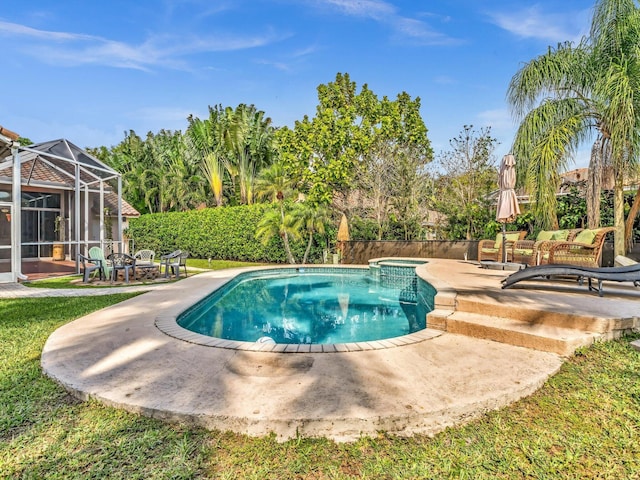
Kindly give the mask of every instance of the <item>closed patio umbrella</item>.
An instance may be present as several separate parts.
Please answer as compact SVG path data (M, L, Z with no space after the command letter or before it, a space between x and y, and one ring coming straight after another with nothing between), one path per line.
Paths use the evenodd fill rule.
M502 224L503 245L502 252L502 263L506 262L506 250L505 246L506 234L506 223L510 223L514 221L516 217L520 212L516 194L514 189L516 182L515 158L513 154L508 154L503 157L500 167L498 183L499 187L499 194L497 206L496 220Z
M350 241L350 237L347 218L345 214L343 214L340 222L337 235L338 244L337 248L341 259L344 254L344 242Z

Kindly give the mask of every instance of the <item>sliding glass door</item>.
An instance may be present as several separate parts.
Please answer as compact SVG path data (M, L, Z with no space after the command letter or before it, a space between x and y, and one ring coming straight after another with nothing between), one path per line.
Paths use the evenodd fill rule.
M53 243L58 240L58 235L56 231L56 217L61 216L60 201L60 194L43 193L35 192L22 192L22 210L21 214L22 220L22 258L35 258L52 257L53 253Z
M12 211L13 207L12 204L4 204L0 203L0 282L13 281L12 272L12 238L11 231Z

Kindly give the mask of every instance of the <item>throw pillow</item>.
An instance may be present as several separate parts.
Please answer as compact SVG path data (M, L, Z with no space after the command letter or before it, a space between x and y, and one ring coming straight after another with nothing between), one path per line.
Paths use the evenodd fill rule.
M549 231L541 230L538 234L536 238L536 241L546 241L551 240L554 233L553 231Z
M586 229L578 233L578 234L573 241L577 243L592 244L596 236L597 232L596 230Z
M551 240L558 241L566 241L568 237L569 231L567 230L560 230L555 232L554 232L551 238Z

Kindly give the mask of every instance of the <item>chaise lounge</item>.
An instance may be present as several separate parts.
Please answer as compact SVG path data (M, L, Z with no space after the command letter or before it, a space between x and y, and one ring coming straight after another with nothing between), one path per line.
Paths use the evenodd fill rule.
M506 289L523 280L528 280L541 277L546 278L550 278L554 276L575 277L581 285L584 279L588 278L588 290L595 291L602 297L604 293L602 285L602 281L628 282L632 282L635 287L640 287L640 262L636 264L616 267L601 267L597 268L568 265L541 265L523 269L516 272L502 280L502 288ZM597 288L593 287L592 280L597 280L598 284Z

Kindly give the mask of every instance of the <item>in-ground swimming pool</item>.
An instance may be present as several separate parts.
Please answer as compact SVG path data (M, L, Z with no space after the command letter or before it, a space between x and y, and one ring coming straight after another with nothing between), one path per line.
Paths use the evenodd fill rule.
M178 324L184 328L203 335L237 341L300 344L330 344L372 341L406 335L425 328L426 316L428 306L417 300L415 268L403 282L396 282L395 287L383 286L367 269L287 268L282 269L254 271L241 274L179 316Z

